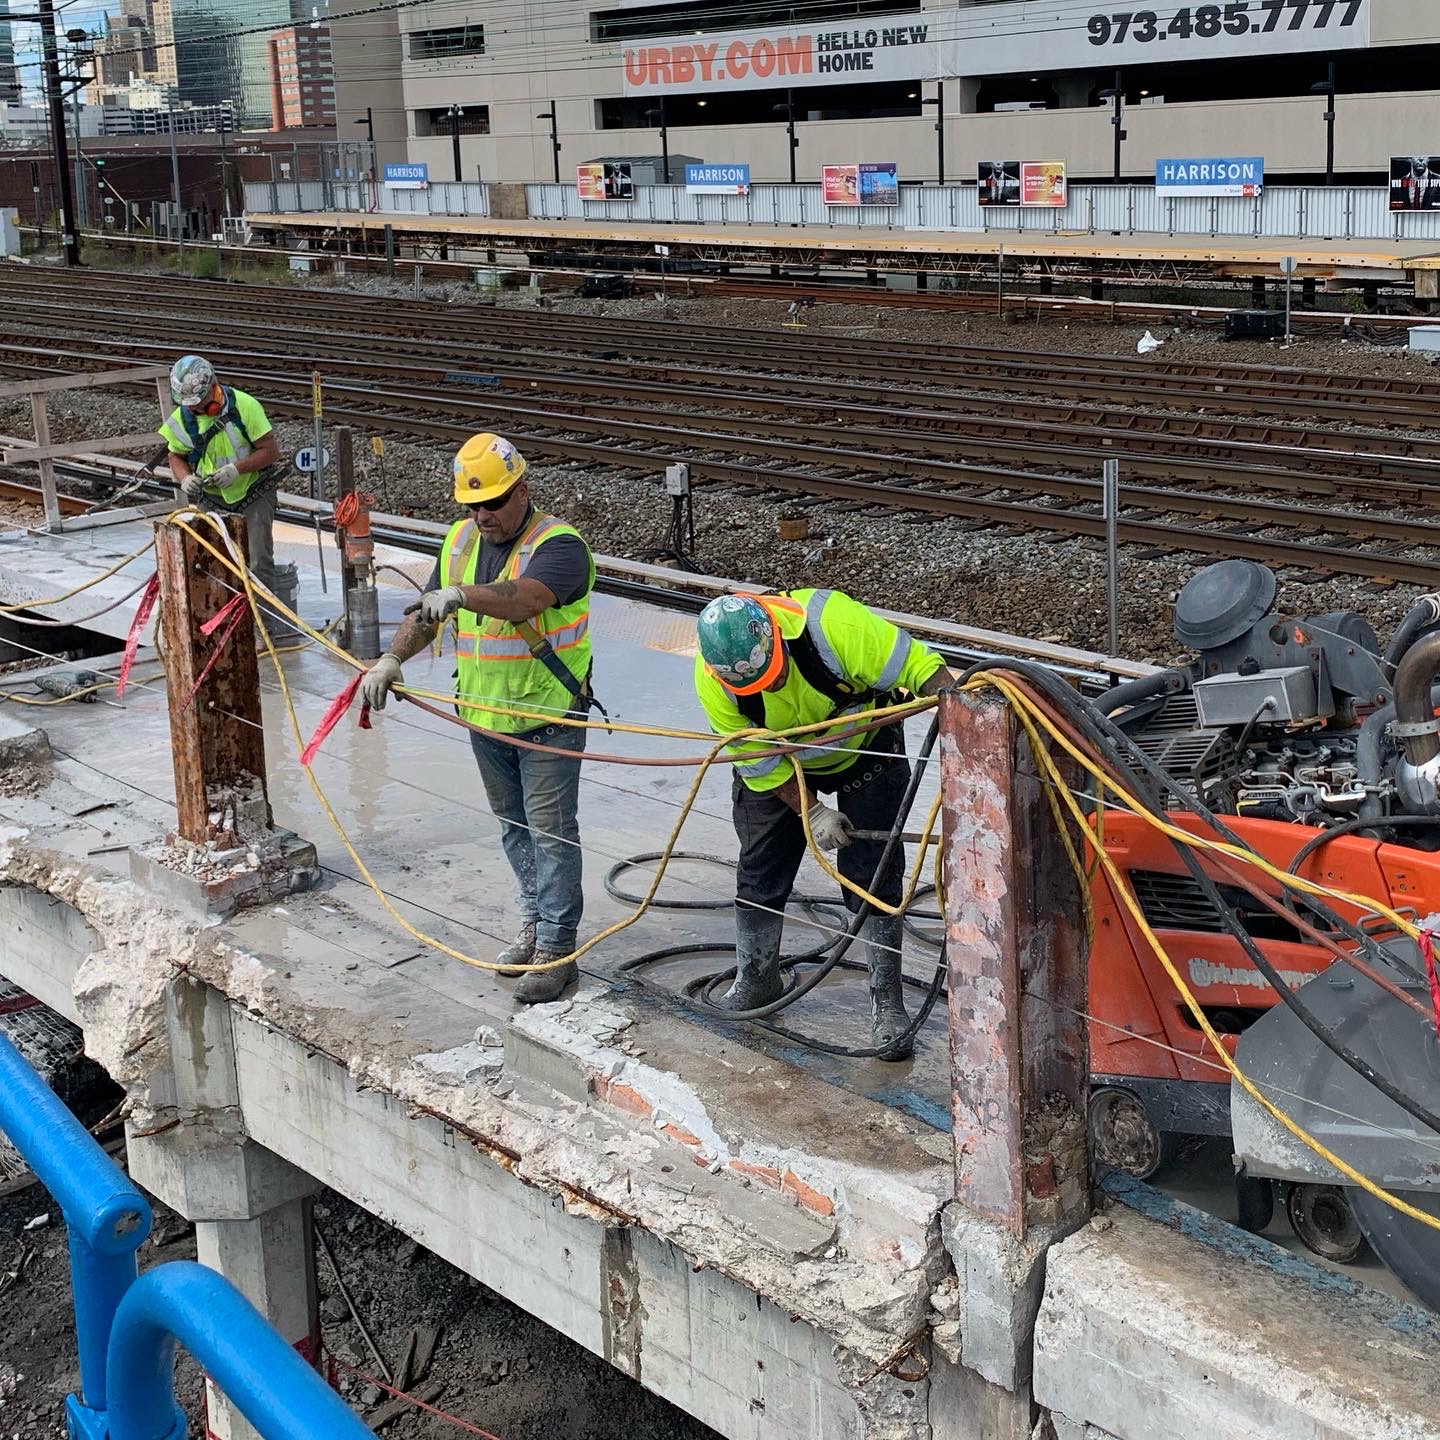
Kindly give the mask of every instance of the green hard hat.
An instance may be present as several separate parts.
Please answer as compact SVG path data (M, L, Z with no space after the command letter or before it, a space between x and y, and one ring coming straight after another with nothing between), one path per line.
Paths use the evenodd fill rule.
M749 596L727 595L711 601L701 613L698 624L699 652L716 677L727 688L738 693L745 693L760 689L774 677L777 642L773 617L761 603Z

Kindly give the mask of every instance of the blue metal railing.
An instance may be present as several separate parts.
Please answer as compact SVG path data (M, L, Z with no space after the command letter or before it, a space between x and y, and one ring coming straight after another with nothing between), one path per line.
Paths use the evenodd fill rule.
M185 1440L186 1425L173 1393L173 1360L176 1341L184 1344L222 1391L266 1440L367 1440L372 1434L238 1291L218 1273L190 1261L159 1265L137 1280L136 1252L151 1231L151 1206L4 1035L0 1033L0 1127L60 1205L68 1231L82 1393L67 1400L69 1440Z

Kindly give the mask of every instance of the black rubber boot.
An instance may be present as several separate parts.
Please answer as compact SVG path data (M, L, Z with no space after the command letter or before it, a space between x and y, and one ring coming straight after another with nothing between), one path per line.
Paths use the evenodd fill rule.
M866 946L872 1009L872 1044L880 1053L879 1058L889 1061L902 1061L913 1055L913 1038L899 1045L898 1039L908 1028L910 1021L905 1008L900 949L903 941L903 921L899 916L872 915L866 919L861 934Z
M516 984L513 994L518 1003L527 1005L548 1002L559 999L568 986L579 980L578 964L573 961L565 965L546 970L528 970ZM566 952L552 951L537 947L532 963L538 965L561 959Z
M734 1011L743 1011L758 1008L779 999L784 989L779 963L784 917L738 903L735 910L736 929L737 975L731 986L717 1002L719 1008Z
M496 958L499 968L495 973L507 979L525 975L527 966L532 963L536 949L536 928L534 922L526 922L521 928L514 939Z

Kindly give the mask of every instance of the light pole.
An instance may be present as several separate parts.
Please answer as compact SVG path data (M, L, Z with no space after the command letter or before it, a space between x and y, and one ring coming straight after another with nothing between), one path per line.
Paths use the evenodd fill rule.
M1122 127L1124 94L1123 87L1123 70L1116 69L1113 87L1099 92L1099 99L1113 102L1113 111L1110 123L1114 130L1113 181L1117 185L1121 182L1122 170L1122 145L1128 134Z
M464 113L463 108L457 104L452 103L446 113L449 121L452 141L454 176L456 182L463 182L460 139L460 123Z
M786 116L789 157L789 175L791 185L797 183L797 173L796 152L798 148L798 141L795 124L794 89L787 89L785 104L773 106L773 113Z
M535 117L549 122L554 171L554 179L556 184L560 183L561 176L560 169L560 154L562 147L559 137L558 126L557 105L555 101L551 99L547 112L540 113Z
M1331 188L1336 184L1335 165L1335 137L1337 65L1332 59L1328 64L1327 79L1312 86L1312 93L1324 95L1327 99L1327 107L1323 115L1327 131L1326 186Z
M647 123L654 123L658 129L661 145L662 171L662 183L667 186L671 183L669 153L667 113L665 96L659 99L658 108L645 110L644 117Z
M945 184L945 144L944 121L944 90L943 81L936 81L936 96L921 99L922 107L932 105L936 107L936 118L934 125L937 141L937 183L942 186Z
M375 142L373 116L373 107L367 106L365 119L354 121L358 125L365 125L367 129L369 162L368 167L368 176L370 193L369 200L371 207L376 208L378 169Z

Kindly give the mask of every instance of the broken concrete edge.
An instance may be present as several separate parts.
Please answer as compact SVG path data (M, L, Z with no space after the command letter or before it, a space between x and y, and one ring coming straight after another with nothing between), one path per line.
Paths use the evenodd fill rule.
M1033 1393L1062 1437L1109 1435L1132 1440L1166 1440L1190 1435L1262 1436L1272 1440L1432 1440L1439 1434L1433 1358L1440 1322L1415 1309L1347 1278L1325 1273L1267 1243L1161 1195L1153 1203L1137 1191L1142 1207L1116 1204L1050 1251L1034 1340Z
M925 1343L930 1299L949 1266L939 1235L940 1202L935 1200L917 1240L915 1212L906 1217L907 1243L878 1244L875 1235L847 1229L850 1214L834 1204L865 1184L879 1185L885 1177L843 1172L817 1177L799 1156L767 1156L782 1179L776 1203L793 1203L821 1219L820 1195L831 1201L834 1236L817 1258L777 1250L762 1228L726 1222L724 1206L700 1207L642 1164L631 1164L556 1129L553 1104L539 1107L498 1098L490 1083L462 1083L425 1065L403 1036L377 1038L372 1050L358 1051L350 1040L347 1014L295 1000L278 967L227 939L223 925L205 924L158 902L133 882L41 844L24 828L6 824L0 815L0 884L27 888L71 905L100 939L79 967L72 989L88 1052L128 1093L132 1130L154 1134L196 1120L178 1107L166 1077L172 1061L167 1031L167 989L177 984L205 983L250 1015L345 1070L354 1085L391 1093L415 1115L428 1115L451 1127L520 1182L556 1197L567 1211L609 1226L639 1226L679 1249L695 1268L708 1268L771 1301L795 1319L806 1321L872 1366L894 1365L897 1351ZM620 1068L621 1083L673 1080L660 1071ZM752 1180L740 1155L730 1174L737 1184ZM652 1124L635 1132L651 1145L663 1133ZM563 1095L561 1104L582 1112L587 1103ZM858 1242L858 1254L846 1250L847 1237Z
M0 713L0 772L9 772L17 768L48 769L54 758L48 736L45 731L17 717Z

